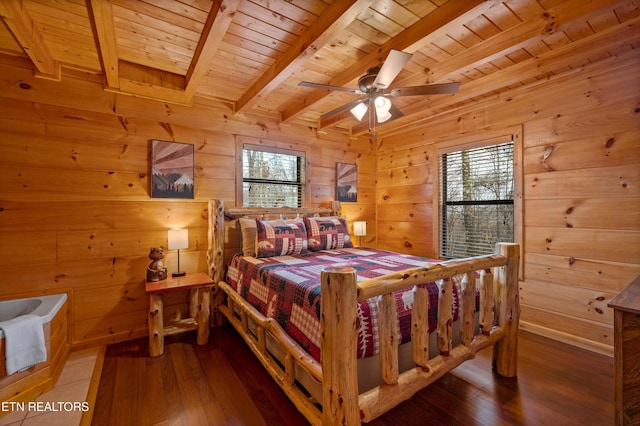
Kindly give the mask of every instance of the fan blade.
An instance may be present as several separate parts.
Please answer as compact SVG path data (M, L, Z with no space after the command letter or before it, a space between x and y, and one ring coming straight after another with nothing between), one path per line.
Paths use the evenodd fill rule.
M391 120L394 120L403 116L404 115L400 109L398 109L392 102L392 105L389 111L390 112L392 116Z
M298 83L299 86L301 86L319 89L338 91L347 92L357 94L362 94L361 90L348 88L338 86L328 85L303 81Z
M362 102L368 103L369 102L367 97L365 97L353 101L341 106L322 115L321 116L322 119L330 117L343 111L349 109L349 110L354 107L358 104Z
M460 85L459 81L454 83L430 84L426 85L400 88L395 88L389 91L389 95L394 97L401 96L413 96L437 94L453 94L457 93Z
M373 85L378 88L383 89L387 88L397 76L411 58L412 54L397 50L392 49L377 75Z

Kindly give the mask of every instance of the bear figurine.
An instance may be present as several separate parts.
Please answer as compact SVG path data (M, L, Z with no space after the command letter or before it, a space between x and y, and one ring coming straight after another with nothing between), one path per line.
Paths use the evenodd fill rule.
M161 245L161 247L152 247L149 254L149 258L153 261L149 265L147 269L147 281L158 281L163 280L167 278L167 269L164 265L163 259L164 257L164 249Z

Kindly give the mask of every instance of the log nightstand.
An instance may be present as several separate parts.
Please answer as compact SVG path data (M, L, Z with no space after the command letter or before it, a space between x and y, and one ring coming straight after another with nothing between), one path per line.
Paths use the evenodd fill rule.
M209 333L210 305L210 290L214 283L207 273L197 272L187 274L181 277L171 277L161 281L146 282L146 292L149 296L149 307L148 320L150 356L154 357L161 356L164 352L164 336L183 333L197 329L197 344L202 345L208 343ZM163 293L190 290L189 308L191 317L176 321L165 327L163 319Z

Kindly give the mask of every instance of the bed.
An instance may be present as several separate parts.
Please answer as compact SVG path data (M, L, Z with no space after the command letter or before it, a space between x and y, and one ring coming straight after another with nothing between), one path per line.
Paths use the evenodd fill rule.
M354 425L369 422L407 399L486 347L493 345L493 369L502 376L515 378L517 370L517 339L519 315L518 276L519 245L499 242L493 255L439 262L375 249L352 247L348 231L325 230L327 236L318 236L328 224L344 225L338 201L329 208L277 209L226 208L221 200L210 200L209 205L209 246L207 257L211 276L218 284L212 299L214 323L221 324L226 318L242 336L252 351L302 414L313 424L335 425L340 424ZM258 242L255 253L245 256L234 255L234 251L243 251L238 222L246 219L257 223ZM285 290L283 276L301 282L304 290ZM362 327L370 318L363 316L363 305L375 313L375 327ZM296 309L306 326L286 323ZM305 239L298 232L299 221L311 230ZM288 291L298 302L298 306L284 297ZM311 337L297 332L304 327L310 328ZM364 263L379 265L374 272L365 268ZM278 222L268 218L290 218ZM289 309L285 314L280 309L283 305ZM290 233L280 241L280 233ZM372 374L372 365L378 366Z

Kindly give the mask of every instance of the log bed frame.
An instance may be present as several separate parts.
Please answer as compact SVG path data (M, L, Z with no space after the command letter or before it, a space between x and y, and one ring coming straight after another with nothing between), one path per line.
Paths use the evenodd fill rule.
M515 378L517 369L517 336L520 311L518 289L519 245L510 243L497 243L495 254L431 264L357 282L355 269L348 267L333 267L325 269L321 275L321 364L310 356L286 334L275 320L265 317L246 302L225 282L225 218L234 221L240 217L258 217L268 215L299 216L339 215L339 202L333 202L331 208L275 209L224 208L222 200L210 200L209 205L209 246L207 258L211 276L218 285L213 298L214 317L221 321L225 317L243 337L250 348L301 413L314 425L357 425L374 419L407 399L486 347L493 345L493 368L502 376ZM357 302L374 297L379 299L380 367L383 384L362 393L358 392L356 336ZM412 357L415 367L403 372L399 371L395 304L392 291L414 287L414 305L412 317ZM441 355L428 359L428 291L416 284L443 280L438 301L437 343ZM452 346L452 276L464 273L460 304L461 344ZM296 370L301 368L322 384L322 401L315 401L296 380ZM267 332L277 341L286 355L283 362L278 361L267 348ZM475 295L477 287L480 295L479 332L474 334ZM255 324L253 331L249 328L249 320Z

